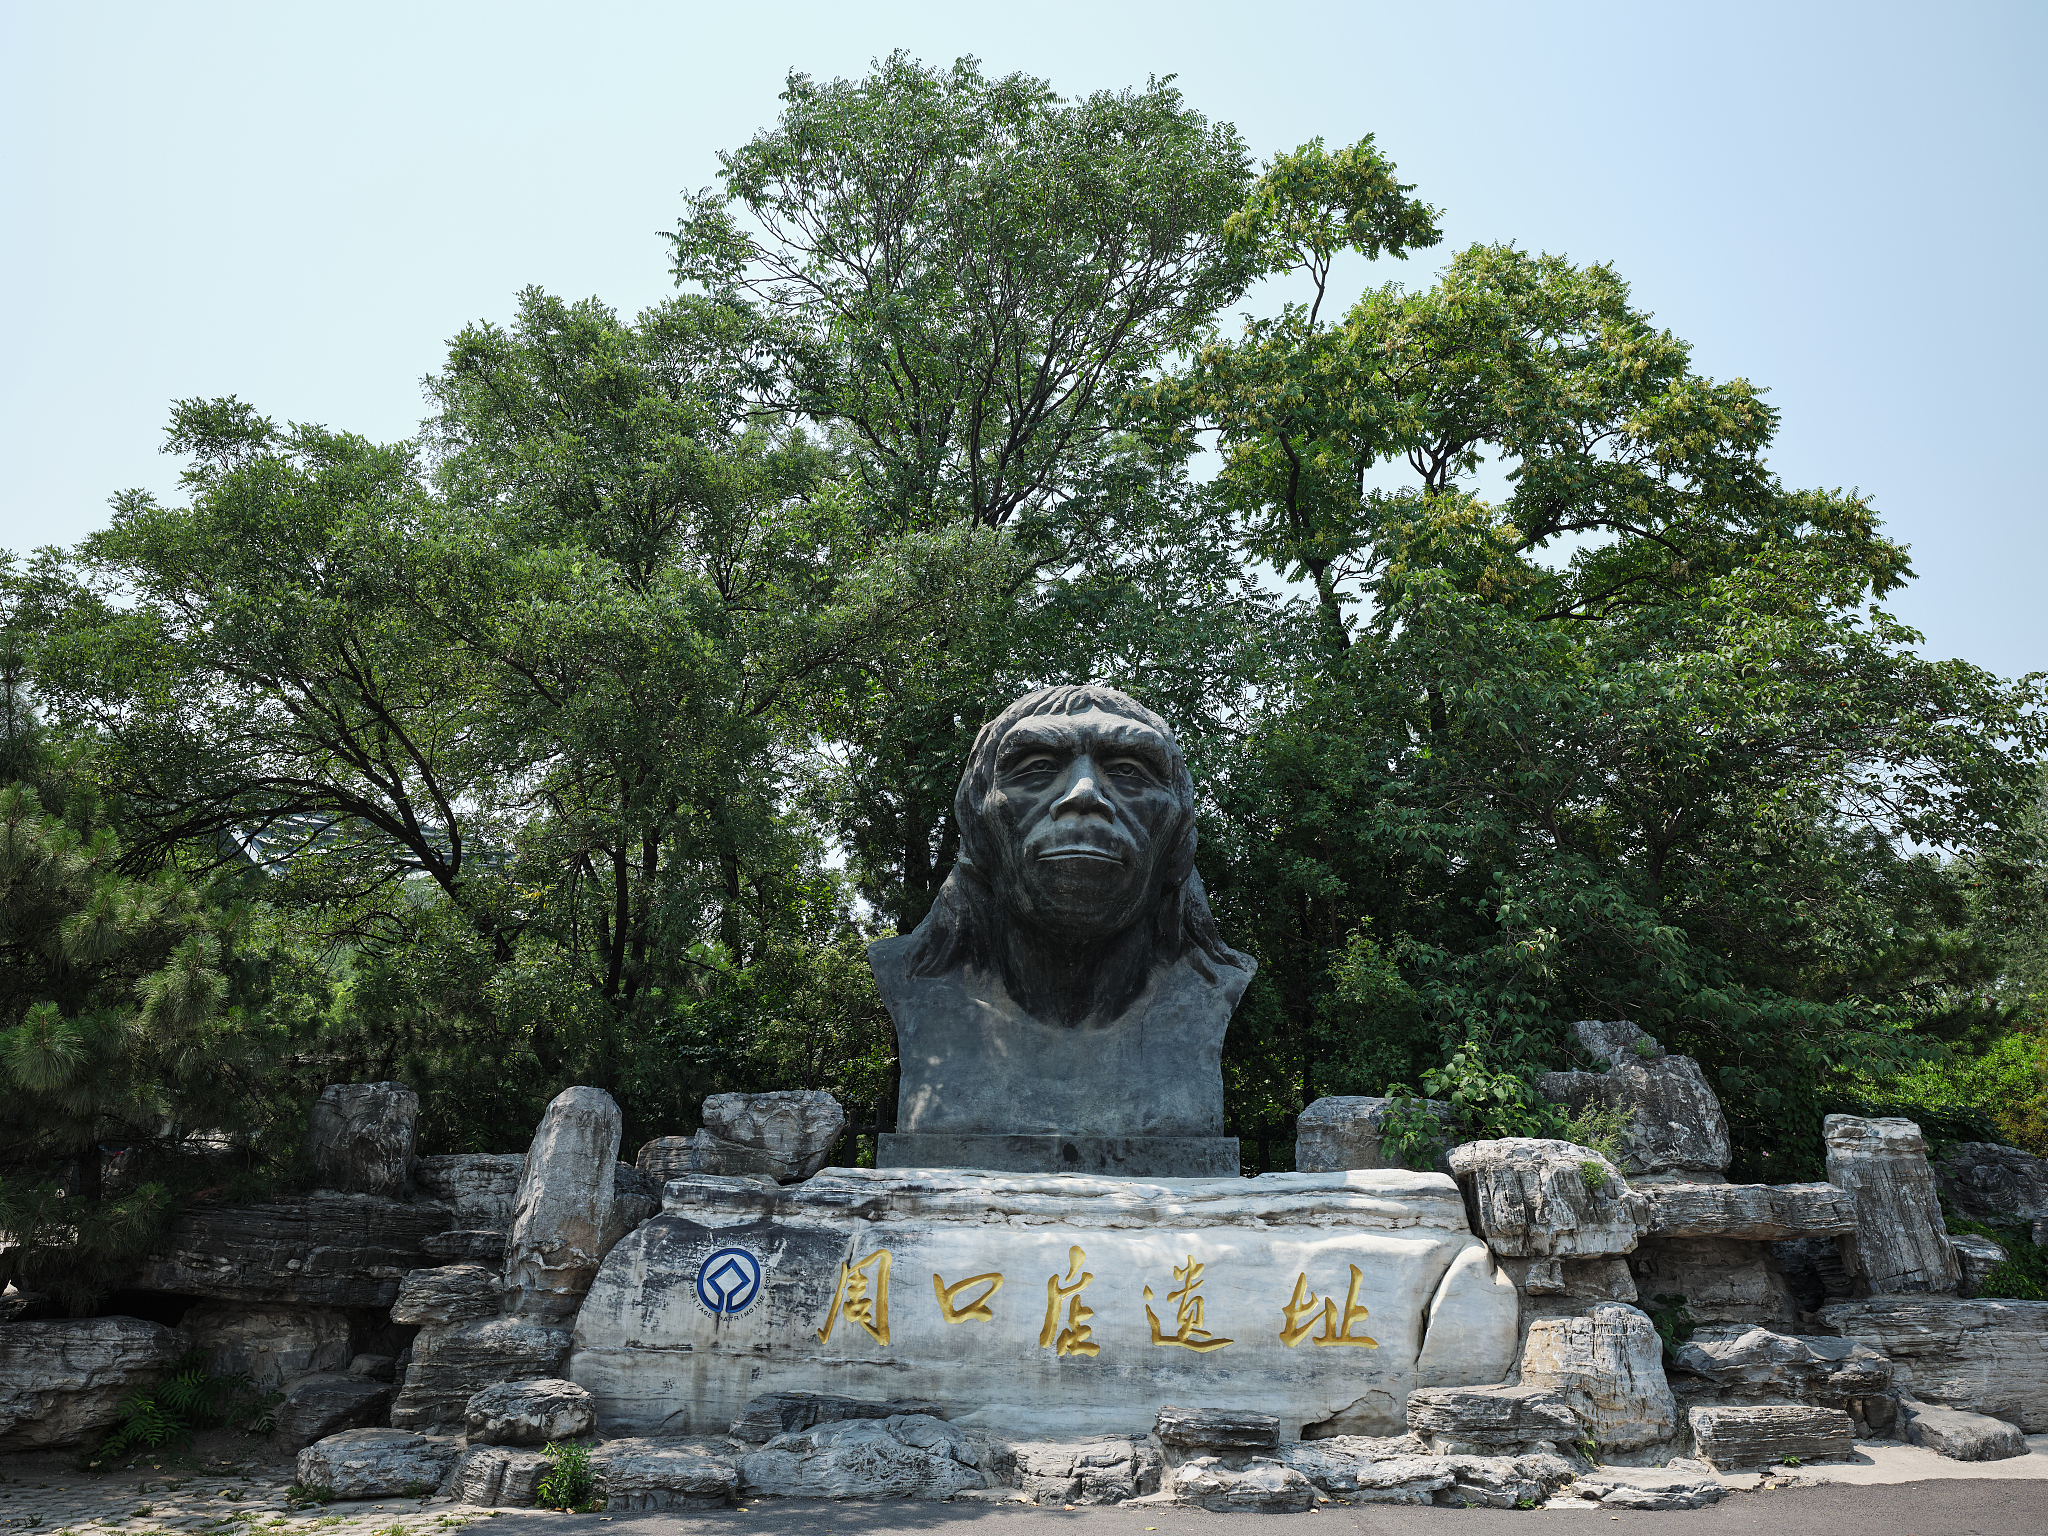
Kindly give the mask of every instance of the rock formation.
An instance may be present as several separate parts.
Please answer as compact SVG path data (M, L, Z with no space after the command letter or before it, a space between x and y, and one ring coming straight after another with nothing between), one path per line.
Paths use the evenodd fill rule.
M412 1089L395 1082L332 1084L323 1089L313 1107L304 1144L320 1189L406 1199L412 1194L411 1173L415 1124L420 1102Z
M1873 1294L1954 1293L1960 1280L1960 1268L1943 1224L1924 1139L1915 1123L1899 1118L1866 1118L1836 1114L1823 1121L1829 1183L1847 1192L1855 1203L1856 1229L1840 1239L1845 1266Z

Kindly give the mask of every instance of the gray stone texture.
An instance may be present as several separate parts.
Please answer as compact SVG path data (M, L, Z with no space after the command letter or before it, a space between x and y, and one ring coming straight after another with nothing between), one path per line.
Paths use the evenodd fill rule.
M1022 1173L1071 1173L1138 1178L1201 1178L1236 1177L1242 1172L1238 1138L1149 1136L903 1134L882 1133L877 1166L890 1168L953 1167Z
M571 1343L569 1331L511 1318L484 1318L466 1322L430 1325L422 1328L412 1345L412 1356L392 1411L392 1424L398 1428L458 1433L464 1428L469 1400L489 1385L508 1380L562 1377Z
M211 1372L222 1375L245 1374L260 1388L271 1389L300 1374L343 1371L354 1354L354 1333L348 1316L338 1309L267 1304L202 1304L187 1310L176 1329L188 1348L201 1351Z
M1315 1504L1316 1488L1301 1472L1272 1457L1257 1457L1235 1466L1215 1456L1198 1456L1174 1468L1167 1486L1177 1501L1216 1513L1293 1513L1308 1511Z
M685 1163L680 1173L761 1179L778 1183L776 1159L767 1151L724 1140L707 1129L702 1129L683 1141Z
M1448 1158L1476 1228L1497 1254L1509 1257L1585 1257L1632 1253L1648 1222L1649 1202L1627 1184L1614 1166L1594 1150L1555 1139L1509 1138L1465 1143L1452 1149ZM1598 1170L1589 1188L1587 1169Z
M1687 1415L1700 1456L1718 1471L1741 1470L1776 1464L1791 1455L1804 1462L1845 1459L1853 1454L1853 1426L1847 1412L1814 1405L1696 1406Z
M347 1373L358 1378L382 1382L393 1382L396 1378L397 1357L388 1354L362 1353L351 1357L347 1367Z
M339 1307L389 1307L403 1276L424 1263L423 1241L451 1226L449 1209L437 1203L400 1201L366 1194L317 1193L253 1206L192 1209L179 1216L156 1251L144 1261L129 1288L232 1301L293 1303Z
M1705 1507L1718 1502L1729 1491L1725 1485L1710 1479L1640 1486L1602 1475L1576 1479L1570 1489L1572 1497L1597 1501L1603 1508L1644 1511L1688 1510Z
M284 1399L274 1409L273 1445L286 1449L297 1449L346 1430L382 1425L394 1397L394 1386L347 1373L319 1372L297 1377L284 1386Z
M637 1167L621 1162L615 1164L612 1194L600 1240L600 1261L621 1240L661 1209L661 1186Z
M419 1194L447 1206L453 1211L453 1228L509 1230L525 1163L523 1153L489 1154L466 1153L429 1156L418 1160L413 1173Z
M1617 1303L1599 1303L1581 1317L1538 1320L1531 1327L1523 1347L1519 1384L1550 1389L1562 1398L1593 1439L1602 1446L1626 1451L1668 1439L1677 1426L1675 1404L1662 1367L1661 1341L1651 1320L1637 1308Z
M1675 1356L1678 1368L1727 1396L1789 1398L1846 1409L1851 1401L1883 1394L1891 1384L1891 1361L1857 1340L1832 1337L1794 1337L1753 1326L1731 1335L1696 1337L1681 1344Z
M2026 1455L2028 1450L2022 1431L2012 1423L1983 1414L1922 1403L1909 1398L1900 1403L1905 1421L1905 1436L1909 1441L1951 1459L1972 1462L2001 1460Z
M1106 1436L1078 1442L1024 1441L1002 1446L1011 1459L1007 1482L1040 1505L1106 1505L1159 1493L1164 1465L1160 1451L1147 1438L1136 1436Z
M1674 1237L1707 1237L1753 1241L1781 1241L1816 1235L1832 1236L1853 1231L1856 1223L1854 1203L1848 1193L1824 1182L1777 1186L1729 1184L1662 1183L1639 1186L1650 1205L1650 1234Z
M363 1428L341 1432L307 1446L297 1454L296 1481L303 1487L331 1489L337 1500L370 1499L431 1493L444 1484L463 1448L459 1437L436 1437L392 1429Z
M1171 1451L1187 1455L1247 1456L1278 1451L1280 1441L1280 1421L1274 1416L1243 1410L1217 1409L1184 1409L1168 1404L1160 1409L1154 1422L1154 1435Z
M2006 1262L2009 1256L2006 1249L1995 1241L1979 1234L1954 1234L1949 1237L1961 1274L1958 1293L1966 1298L1985 1294L1986 1283L1993 1271Z
M1381 1150L1381 1130L1389 1106L1397 1101L1382 1097L1360 1096L1326 1096L1310 1103L1298 1117L1295 1170L1299 1172L1325 1172L1405 1166L1398 1158ZM1446 1146L1455 1139L1453 1109L1442 1101L1418 1100L1440 1121Z
M124 1403L135 1390L159 1380L184 1347L171 1328L128 1316L15 1322L0 1328L0 1450L13 1451L77 1445L123 1418Z
M1962 1277L1939 1210L1935 1181L1919 1126L1905 1119L1830 1115L1824 1120L1828 1182L1850 1193L1856 1207L1856 1230L1840 1239L1845 1266L1871 1294L1954 1293Z
M502 1271L507 1233L502 1229L458 1229L432 1235L422 1242L421 1251L427 1259L439 1265L479 1264L494 1271Z
M1732 1158L1726 1121L1717 1098L1695 1061L1688 1057L1668 1055L1653 1038L1625 1021L1579 1021L1572 1026L1587 1056L1610 1063L1604 1072L1545 1073L1539 1085L1544 1095L1578 1113L1593 1105L1631 1111L1618 1161L1629 1177L1694 1174L1720 1176Z
M943 1417L942 1407L934 1402L911 1400L875 1402L817 1393L791 1392L766 1394L750 1400L729 1429L730 1438L757 1446L783 1434L797 1433L823 1423L859 1418L885 1418L916 1415Z
M696 1170L691 1158L692 1137L677 1135L666 1135L650 1139L639 1148L634 1161L636 1167L650 1179L658 1192L670 1179Z
M737 1463L741 1484L747 1492L794 1497L845 1498L903 1497L941 1501L960 1491L993 1486L987 1443L928 1414L880 1418L837 1420L775 1438L756 1450L741 1454Z
M1976 1221L2029 1223L2048 1215L2048 1161L2011 1146L1985 1143L1956 1143L1948 1146L1934 1168L1940 1192L1963 1216Z
M763 1093L730 1093L707 1096L702 1105L703 1127L723 1141L768 1153L779 1182L790 1182L812 1176L822 1167L847 1123L844 1109L830 1093L820 1090L783 1090Z
M1351 1503L1431 1504L1509 1508L1541 1503L1573 1477L1573 1467L1559 1455L1538 1451L1517 1455L1427 1454L1413 1435L1398 1437L1344 1437L1284 1444L1278 1459L1304 1475L1315 1487Z
M607 1510L625 1512L697 1510L725 1507L739 1490L739 1474L735 1459L728 1449L706 1440L631 1438L607 1441L591 1453L594 1488L607 1502Z
M1567 1444L1581 1437L1580 1424L1563 1397L1551 1389L1527 1384L1418 1389L1409 1394L1405 1411L1410 1428L1436 1454L1512 1455L1525 1446Z
M396 1082L332 1084L322 1090L311 1111L304 1147L313 1166L317 1188L403 1199L413 1193L410 1173L419 1100L413 1090Z
M538 1484L553 1471L555 1459L539 1452L499 1446L474 1446L462 1453L441 1491L458 1503L482 1507L528 1507L536 1503Z
M465 1422L469 1444L538 1446L575 1439L593 1433L596 1423L596 1407L590 1393L572 1381L560 1378L537 1378L494 1383L475 1394L466 1405Z
M404 1277L391 1307L392 1322L405 1325L449 1324L498 1315L502 1294L501 1275L483 1266L460 1264L411 1271Z
M1891 1359L1894 1385L1922 1400L1982 1413L2019 1424L2028 1434L2048 1431L2048 1302L1921 1296L1877 1297L1828 1305L1819 1315L1824 1326Z
M1799 1306L1769 1244L1733 1239L1701 1237L1646 1237L1628 1260L1639 1297L1650 1301L1661 1295L1684 1296L1688 1313L1698 1325L1760 1325L1783 1333L1797 1330Z
M579 1086L566 1089L548 1105L528 1151L509 1230L505 1275L508 1312L536 1321L562 1321L573 1317L604 1256L621 1129L621 1113L612 1097L598 1088Z
M1537 1258L1530 1259L1498 1258L1498 1265L1526 1298L1560 1298L1576 1301L1607 1300L1634 1303L1638 1298L1638 1288L1625 1257L1599 1257L1579 1259ZM1570 1308L1575 1313L1583 1308Z

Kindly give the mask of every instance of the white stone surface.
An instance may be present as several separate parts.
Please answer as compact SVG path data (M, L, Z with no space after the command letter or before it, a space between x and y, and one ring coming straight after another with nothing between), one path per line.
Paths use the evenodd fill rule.
M2020 1430L2010 1422L1982 1414L1922 1403L1907 1397L1900 1404L1905 1417L1906 1438L1916 1446L1923 1446L1953 1460L1973 1462L1997 1461L2024 1456L2028 1447Z
M1519 1137L1465 1143L1450 1150L1450 1169L1472 1200L1480 1229L1495 1252L1508 1257L1585 1257L1632 1253L1650 1221L1646 1197L1631 1189L1616 1167L1597 1151L1561 1140Z
M739 1481L748 1492L792 1497L945 1499L960 1491L993 1486L987 1443L946 1422L926 1415L833 1421L801 1432L776 1437L758 1450L739 1456Z
M607 1509L622 1512L705 1509L723 1507L738 1490L738 1473L733 1455L720 1441L629 1438L608 1441L593 1450L591 1461L595 1490L607 1500Z
M610 1095L595 1087L579 1086L566 1089L549 1104L528 1151L512 1217L506 1253L507 1311L538 1322L571 1317L604 1257L622 1123L621 1111Z
M945 1170L832 1170L786 1189L703 1176L670 1181L665 1211L613 1250L577 1317L570 1375L597 1397L600 1426L610 1432L721 1433L758 1393L811 1390L867 1399L920 1398L944 1403L953 1423L1033 1435L1144 1434L1163 1405L1222 1405L1275 1415L1289 1437L1315 1421L1368 1433L1400 1431L1410 1388L1498 1381L1514 1353L1515 1294L1497 1278L1449 1177L1398 1170L1159 1182ZM708 1259L735 1249L705 1281L745 1304L717 1312L696 1291Z
M1662 1367L1660 1338L1649 1318L1636 1308L1616 1302L1594 1305L1586 1316L1537 1321L1530 1329L1521 1361L1521 1384L1548 1387L1561 1395L1601 1447L1628 1450L1668 1439L1678 1426L1675 1404Z

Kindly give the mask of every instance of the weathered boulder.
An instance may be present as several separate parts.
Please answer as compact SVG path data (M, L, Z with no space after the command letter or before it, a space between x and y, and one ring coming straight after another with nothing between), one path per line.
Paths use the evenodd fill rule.
M1986 1414L2018 1424L2028 1433L2048 1432L2048 1302L1898 1295L1831 1304L1819 1313L1824 1326L1891 1359L1894 1385L1918 1399Z
M1514 1457L1456 1456L1441 1458L1452 1472L1452 1482L1431 1495L1433 1504L1456 1507L1529 1508L1544 1502L1551 1493L1574 1476L1572 1467L1559 1455L1539 1452Z
M352 1357L347 1366L347 1374L363 1379L384 1382L393 1382L396 1377L396 1356L374 1353L361 1353Z
M758 1450L743 1453L737 1462L741 1484L748 1492L795 1497L845 1498L900 1497L943 1500L959 1491L992 1486L988 1446L955 1426L925 1414L886 1418L837 1420L773 1439Z
M475 1446L463 1452L440 1490L459 1503L483 1507L525 1507L536 1503L538 1484L553 1471L556 1459L539 1452L499 1446Z
M449 1265L411 1271L404 1277L390 1309L393 1322L408 1325L449 1324L498 1315L502 1296L502 1278L495 1272L478 1265Z
M1823 1124L1829 1182L1849 1193L1856 1204L1856 1230L1840 1238L1845 1265L1874 1294L1954 1293L1961 1274L1940 1213L1935 1182L1919 1126L1902 1118L1868 1118L1839 1114L1827 1116Z
M241 1305L203 1304L188 1309L176 1328L188 1348L202 1352L209 1370L218 1375L246 1374L258 1387L269 1389L302 1374L342 1371L354 1356L353 1331L348 1315L335 1308L269 1304Z
M588 1391L561 1377L498 1382L473 1395L464 1412L469 1443L534 1446L563 1441L591 1434L596 1424L595 1406Z
M1790 1397L1845 1409L1850 1402L1885 1393L1892 1380L1892 1362L1852 1338L1784 1336L1756 1326L1730 1336L1695 1338L1682 1344L1676 1352L1677 1367L1729 1396Z
M184 1349L175 1332L160 1324L126 1316L17 1322L0 1329L0 1450L24 1450L73 1445L119 1422L130 1393L159 1379Z
M600 1238L599 1262L623 1238L661 1209L660 1187L649 1175L633 1166L622 1162L615 1164L612 1196Z
M318 1188L404 1199L412 1194L410 1172L419 1100L413 1090L396 1082L332 1084L322 1090L312 1109L304 1145L313 1167Z
M1617 1303L1595 1304L1584 1317L1539 1320L1531 1326L1522 1354L1521 1385L1547 1388L1561 1396L1592 1438L1605 1448L1628 1450L1668 1439L1677 1427L1675 1404L1662 1367L1661 1341L1651 1320L1637 1308Z
M1951 1459L1976 1462L2007 1459L2027 1454L2028 1448L2021 1430L2011 1423L1987 1415L1927 1404L1908 1398L1900 1403L1905 1419L1905 1437L1913 1444L1923 1446Z
M1683 1296L1687 1313L1699 1325L1758 1325L1786 1333L1798 1326L1799 1308L1769 1244L1722 1238L1682 1237L1646 1237L1628 1260L1639 1296L1652 1301L1661 1296Z
M734 1459L724 1448L707 1441L629 1438L609 1441L593 1450L591 1461L595 1490L614 1511L685 1510L724 1507L739 1490L739 1473Z
M1173 1471L1168 1486L1175 1499L1212 1512L1279 1513L1302 1512L1314 1507L1316 1487L1300 1472L1274 1457L1255 1457L1235 1467L1218 1457L1203 1455L1184 1462Z
M830 1093L819 1090L787 1090L752 1094L732 1093L708 1096L703 1103L704 1129L723 1142L767 1153L771 1175L783 1183L808 1178L821 1169L846 1125L844 1109Z
M347 1500L431 1494L445 1482L463 1448L459 1437L436 1437L393 1429L364 1428L344 1431L308 1445L297 1454L296 1481L301 1487L330 1489L336 1499Z
M1298 1172L1323 1172L1405 1166L1400 1159L1381 1150L1382 1128L1389 1106L1397 1101L1383 1097L1347 1096L1321 1097L1307 1106L1298 1118L1295 1167ZM1440 1123L1446 1146L1454 1137L1455 1115L1451 1106L1438 1100L1399 1101L1425 1107Z
M319 1193L244 1207L200 1207L182 1213L130 1283L130 1288L233 1301L282 1302L339 1307L389 1307L402 1277L425 1262L424 1239L451 1226L449 1209L435 1203L402 1201L365 1194Z
M1790 1456L1804 1461L1841 1460L1853 1455L1853 1428L1847 1412L1814 1405L1761 1405L1753 1406L1704 1406L1691 1409L1688 1416L1700 1457L1720 1472L1775 1464Z
M1604 1072L1545 1073L1538 1085L1545 1096L1578 1112L1594 1106L1631 1111L1618 1162L1631 1179L1721 1175L1732 1158L1727 1124L1717 1098L1695 1060L1667 1054L1654 1039L1626 1021L1579 1021L1572 1026L1587 1055L1610 1064Z
M924 1400L863 1401L821 1393L787 1392L761 1395L749 1400L730 1426L729 1437L750 1444L763 1444L779 1435L800 1432L821 1423L858 1418L885 1418L910 1415L945 1416L940 1403Z
M398 1428L459 1433L465 1425L469 1401L487 1386L510 1379L552 1378L562 1376L571 1340L567 1331L517 1319L497 1317L423 1327L413 1343L412 1358L392 1410L392 1424Z
M433 1263L443 1265L474 1263L496 1271L502 1271L507 1233L503 1229L486 1228L482 1229L458 1229L432 1235L421 1243L422 1252Z
M525 1164L524 1154L439 1154L418 1159L414 1171L416 1187L423 1196L448 1206L453 1214L452 1227L463 1230L488 1229L508 1232Z
M777 1159L768 1151L725 1140L709 1130L701 1129L684 1142L684 1172L690 1174L746 1178L779 1183Z
M634 1160L635 1166L650 1179L657 1191L670 1179L694 1170L689 1151L692 1138L679 1135L666 1135L653 1138L641 1145Z
M1245 1410L1213 1409L1184 1409L1171 1405L1162 1407L1155 1418L1154 1432L1162 1444L1180 1455L1212 1455L1241 1458L1277 1452L1280 1442L1280 1421L1273 1416Z
M1617 1480L1607 1475L1577 1478L1570 1490L1573 1497L1595 1501L1605 1508L1648 1511L1657 1511L1701 1508L1718 1502L1728 1491L1726 1485L1711 1479L1699 1479L1642 1486Z
M1429 1504L1437 1491L1449 1487L1458 1475L1448 1458L1423 1454L1412 1437L1340 1437L1292 1442L1283 1445L1278 1458L1321 1490L1363 1503Z
M1510 1257L1573 1257L1630 1253L1648 1224L1649 1206L1644 1197L1631 1189L1612 1164L1594 1150L1563 1141L1537 1138L1509 1138L1465 1143L1452 1149L1448 1157L1476 1226L1496 1253Z
M1164 1463L1161 1454L1145 1437L1107 1436L1080 1442L1019 1442L1005 1447L1013 1462L1009 1482L1037 1504L1084 1505L1113 1504L1159 1492Z
M1500 1269L1525 1296L1542 1298L1557 1297L1583 1301L1600 1300L1635 1302L1639 1291L1627 1258L1605 1256L1586 1259L1539 1258L1498 1260Z
M1950 1201L1961 1215L1980 1222L2031 1222L2048 1215L2048 1160L2007 1145L1968 1142L1950 1144L1934 1167L1940 1193Z
M1418 1389L1410 1394L1406 1406L1407 1423L1433 1454L1511 1455L1524 1446L1573 1442L1582 1435L1577 1419L1562 1396L1546 1388L1527 1384L1518 1386L1488 1385L1475 1387Z
M296 1377L285 1385L283 1399L274 1410L273 1443L283 1449L297 1449L346 1430L381 1425L395 1394L392 1385L340 1372L319 1372Z
M573 1317L603 1258L621 1130L621 1113L612 1097L598 1088L579 1086L566 1089L549 1104L527 1154L507 1242L505 1279L510 1313L537 1321L559 1321Z
M1952 1234L1948 1239L1954 1250L1961 1275L1959 1294L1968 1298L1982 1294L1989 1276L2010 1257L2005 1248L1992 1239L1979 1234Z
M1672 1237L1707 1237L1753 1241L1778 1241L1816 1235L1834 1235L1854 1231L1856 1221L1855 1204L1847 1192L1822 1182L1778 1186L1688 1183L1661 1183L1639 1187L1650 1206L1649 1234Z

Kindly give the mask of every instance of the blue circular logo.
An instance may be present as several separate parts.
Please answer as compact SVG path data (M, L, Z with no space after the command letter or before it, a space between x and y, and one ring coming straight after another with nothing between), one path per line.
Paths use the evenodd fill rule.
M701 1305L715 1316L733 1316L743 1312L757 1299L761 1287L762 1267L754 1253L738 1248L723 1248L712 1253L700 1265L694 1284L695 1292Z

